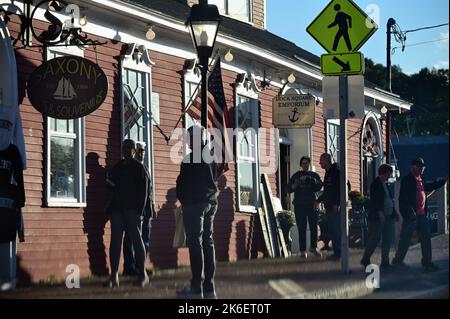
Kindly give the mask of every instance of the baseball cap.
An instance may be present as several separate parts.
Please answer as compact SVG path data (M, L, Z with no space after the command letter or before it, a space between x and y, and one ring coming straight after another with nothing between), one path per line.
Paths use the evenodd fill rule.
M419 157L415 159L411 162L411 165L415 165L419 166L426 167L426 165L424 159L420 157Z

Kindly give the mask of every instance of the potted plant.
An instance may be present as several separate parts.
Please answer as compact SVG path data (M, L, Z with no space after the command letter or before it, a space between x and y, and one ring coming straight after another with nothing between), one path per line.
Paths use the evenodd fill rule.
M349 196L351 203L352 209L349 211L350 243L352 247L358 247L362 248L365 247L366 240L367 234L367 212L368 208L369 198L358 191L350 191Z
M290 232L291 228L295 225L296 221L294 212L286 210L284 211L280 211L277 215L280 227L282 230L285 241L290 252L291 250L291 243L292 241L290 236Z

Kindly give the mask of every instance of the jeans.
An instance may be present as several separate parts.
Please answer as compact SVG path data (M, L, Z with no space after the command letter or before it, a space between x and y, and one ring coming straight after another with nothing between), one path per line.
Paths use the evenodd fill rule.
M110 253L111 275L112 277L117 275L118 271L122 241L124 233L129 235L133 245L136 259L136 269L140 276L145 276L145 250L141 235L141 215L132 210L127 210L125 211L113 211L111 215L111 234Z
M427 266L431 264L432 260L431 233L431 228L428 216L424 215L419 215L416 220L412 220L405 218L403 220L402 229L400 235L400 239L397 251L395 257L396 264L397 263L403 262L409 248L414 230L418 230L417 231L421 245L422 255L422 265Z
M136 267L135 254L131 239L129 235L125 231L125 235L123 244L124 266L124 272L131 272L135 271ZM147 258L149 251L150 238L151 230L151 218L144 215L142 223L142 240L144 245L145 251L145 255Z
M183 211L183 219L186 235L186 243L189 250L190 262L192 275L191 284L191 289L196 292L211 292L215 291L214 283L215 265L215 251L213 237L213 223L215 214L217 210L217 204L202 203L191 205L186 205L182 207ZM202 277L204 273L204 280L202 285Z
M311 240L310 243L310 248L313 249L317 248L317 226L318 218L317 211L313 207L307 206L295 206L295 214L296 220L299 236L299 243L300 251L302 252L306 251L306 237L307 223L309 223L310 235Z
M368 238L365 251L362 260L365 263L369 264L372 255L377 247L381 238L382 241L382 254L381 265L389 265L389 254L391 246L393 240L394 230L394 220L390 217L386 217L385 223L381 223L378 221L369 221Z
M329 228L331 232L331 236L333 249L335 255L340 257L341 253L341 217L340 219L341 214L339 213L334 213L332 208L330 207L331 208L326 208L326 212L328 221Z

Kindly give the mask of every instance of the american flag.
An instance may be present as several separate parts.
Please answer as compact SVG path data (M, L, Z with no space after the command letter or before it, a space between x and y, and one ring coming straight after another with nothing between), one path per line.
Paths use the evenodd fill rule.
M218 162L219 170L218 168L219 176L226 172L229 168L225 155L226 150L229 145L229 140L225 129L229 127L229 114L224 93L222 79L220 58L219 57L208 77L208 128L215 128L220 130L222 138L221 144L222 152L222 159ZM196 98L193 101L192 106L188 108L187 113L196 121L200 123L201 119L201 93L198 89ZM218 141L212 141L212 145L220 142Z

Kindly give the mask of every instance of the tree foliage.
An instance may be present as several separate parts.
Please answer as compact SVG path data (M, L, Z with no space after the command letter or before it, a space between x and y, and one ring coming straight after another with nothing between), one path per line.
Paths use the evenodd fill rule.
M392 89L393 93L398 94L404 99L414 103L410 111L402 114L394 113L393 118L393 128L399 136L448 135L449 129L449 100L448 96L449 84L449 69L432 69L424 68L418 73L410 75L404 74L399 66L392 66ZM382 88L386 88L386 67L380 64L375 64L371 59L366 59L366 79Z

